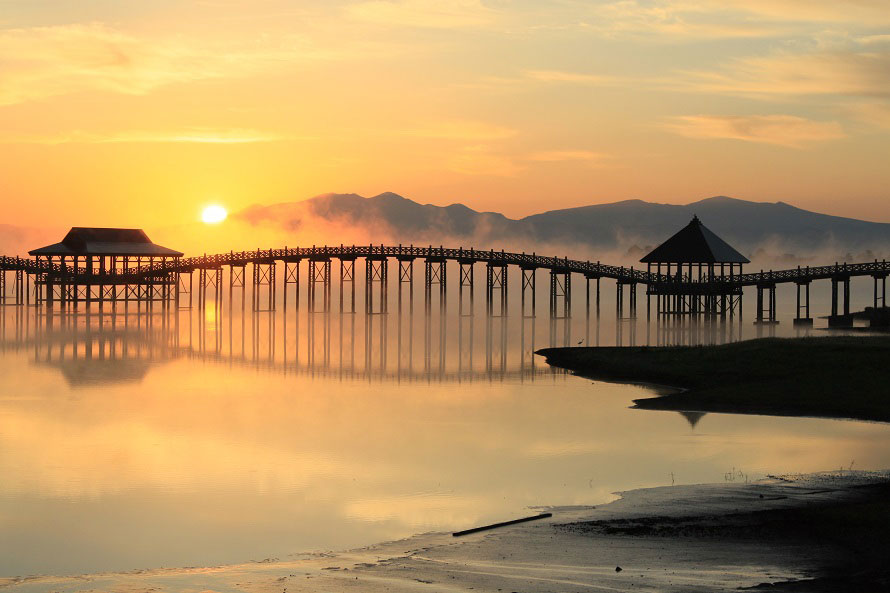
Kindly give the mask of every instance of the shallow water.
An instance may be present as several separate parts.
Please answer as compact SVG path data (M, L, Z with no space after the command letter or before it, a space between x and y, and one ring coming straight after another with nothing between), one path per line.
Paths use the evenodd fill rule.
M527 514L529 505L603 504L618 490L654 485L756 479L769 473L813 471L843 467L874 469L890 466L890 427L881 424L826 420L641 411L628 408L632 399L652 395L644 387L591 382L548 368L532 350L552 344L716 342L757 336L751 323L670 331L640 321L621 324L578 315L570 322L520 318L459 317L456 313L398 313L393 301L389 315L309 314L303 309L244 315L215 309L169 312L39 312L32 308L0 308L0 576L77 573L168 566L208 565L276 557L299 551L345 548L432 530L455 530ZM792 332L789 322L770 331Z

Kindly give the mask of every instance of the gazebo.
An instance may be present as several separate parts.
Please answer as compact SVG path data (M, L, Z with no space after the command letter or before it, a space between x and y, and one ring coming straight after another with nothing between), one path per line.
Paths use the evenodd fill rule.
M658 315L719 315L723 318L728 312L732 317L736 303L741 303L741 288L734 285L731 279L741 274L743 265L750 261L703 224L695 215L691 222L644 257L640 261L647 264L648 271L657 275L657 280L649 284L647 296L656 295Z
M50 304L55 300L72 303L84 302L169 300L175 289L175 272L166 270L166 264L177 262L184 253L153 243L142 229L72 227L61 242L29 251L38 263L42 261L48 263L51 270L39 276L35 281L37 302L45 300Z

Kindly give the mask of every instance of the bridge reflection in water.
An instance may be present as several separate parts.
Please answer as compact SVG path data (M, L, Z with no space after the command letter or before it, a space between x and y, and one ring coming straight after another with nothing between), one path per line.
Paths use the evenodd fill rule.
M248 367L271 373L308 375L349 380L412 382L532 381L541 376L556 376L562 373L536 360L534 319L510 329L507 318L480 320L465 317L457 322L452 335L446 317L439 320L408 314L402 317L317 314L287 316L273 313L225 314L221 310L109 313L63 311L49 315L33 309L0 309L0 351L31 351L35 363L59 368L69 383L76 386L141 380L152 364L182 359ZM518 342L511 341L518 331Z
M221 302L199 309L146 309L115 310L9 307L0 307L0 342L3 350L31 350L36 363L57 367L72 385L139 380L154 363L183 359L256 368L265 372L332 377L348 380L414 382L532 381L562 374L542 362L533 352L545 346L611 345L718 344L754 336L743 336L741 321L652 321L632 319L614 321L585 317L549 318L503 314L476 315L449 311L443 301L416 314L409 306L391 313L342 313L287 309L242 312L238 306L226 309ZM775 335L775 326L757 326L758 335Z

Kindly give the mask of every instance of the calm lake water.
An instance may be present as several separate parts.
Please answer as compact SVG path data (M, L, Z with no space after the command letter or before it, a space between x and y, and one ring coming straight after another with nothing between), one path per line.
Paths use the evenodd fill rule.
M742 324L685 331L659 329L641 320L616 324L606 302L601 325L577 311L572 321L550 324L544 304L537 319L485 318L478 298L475 317L460 317L452 304L443 318L437 306L425 317L421 294L412 315L398 313L392 298L389 315L315 314L293 310L245 315L214 309L173 312L39 312L32 308L0 307L0 576L55 574L228 563L277 557L300 551L346 548L433 530L454 530L528 514L529 505L603 504L616 491L646 486L760 478L769 473L890 467L890 427L878 423L630 410L631 399L652 395L644 387L591 382L550 369L532 350L552 344L716 342L757 336L749 315ZM794 333L787 318L774 332Z

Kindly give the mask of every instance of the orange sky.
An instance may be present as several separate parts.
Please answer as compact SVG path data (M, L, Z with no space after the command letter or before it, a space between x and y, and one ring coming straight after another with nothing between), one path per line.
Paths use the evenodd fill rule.
M367 196L390 190L424 203L459 203L516 217L548 209L634 198L680 204L718 194L763 201L783 200L811 210L890 222L890 34L886 0L816 2L798 0L627 0L538 2L501 0L203 1L114 2L87 0L76 2L5 2L0 15L0 161L5 224L157 227L193 223L204 205L216 201L235 211L250 204L300 200L324 192L356 192Z

